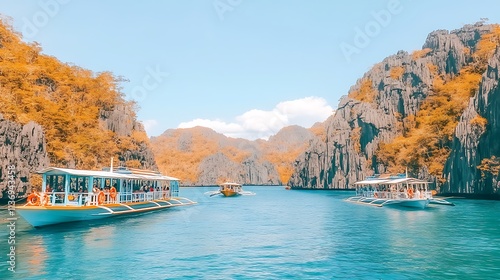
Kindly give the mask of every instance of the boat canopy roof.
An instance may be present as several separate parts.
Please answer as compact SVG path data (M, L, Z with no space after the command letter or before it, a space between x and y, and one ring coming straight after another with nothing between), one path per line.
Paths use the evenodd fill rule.
M139 171L123 169L118 169L117 172L104 171L84 170L73 169L65 168L49 167L36 172L39 174L52 175L67 175L87 177L103 178L126 179L148 180L171 181L179 181L179 179L172 177L163 175L158 172L147 171ZM127 172L120 172L125 171Z
M416 184L428 184L428 182L414 178L390 178L386 179L369 179L361 181L356 182L355 185L372 185L391 184L407 183Z
M358 185L363 185L367 184L365 185L372 184L380 184L388 181L390 180L384 179L368 179L370 180L365 180L356 182L355 184Z
M226 182L219 185L223 186L242 186L241 184L230 182Z

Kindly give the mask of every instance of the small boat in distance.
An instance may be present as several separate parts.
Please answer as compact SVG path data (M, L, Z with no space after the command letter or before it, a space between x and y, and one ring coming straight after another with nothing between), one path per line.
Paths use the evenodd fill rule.
M391 175L369 176L364 180L354 183L356 191L356 196L348 198L347 201L352 202L359 203L381 207L385 205L410 207L424 209L430 204L434 204L454 206L454 204L443 199L433 198L433 192L428 189L429 182L413 178L409 178L404 174L392 176Z
M211 195L209 196L222 195L228 197L243 195L255 195L255 193L246 191L243 191L242 185L237 183L230 182L226 182L219 185L219 189L216 191L207 192L206 194Z
M219 189L220 193L226 197L236 196L241 194L243 192L242 187L242 185L235 183L227 182L222 184L221 184Z
M186 198L178 197L179 189L179 179L163 175L158 172L121 167L115 169L111 168L102 171L84 170L51 167L37 172L42 175L42 191L29 194L26 205L14 209L29 223L36 228L49 225L69 222L100 219L110 217L156 210L180 206L192 205L197 203Z

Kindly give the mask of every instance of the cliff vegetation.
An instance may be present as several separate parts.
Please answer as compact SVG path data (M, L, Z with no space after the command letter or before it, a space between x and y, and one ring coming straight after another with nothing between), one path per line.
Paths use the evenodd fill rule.
M500 29L499 25L480 22L453 31L439 30L430 33L421 50L408 53L402 50L372 67L350 90L341 100L335 115L327 123L327 133L324 139L315 141L298 159L289 183L294 188L350 188L352 183L374 173L401 173L408 169L411 176L428 179L437 183L434 187L442 192L451 193L492 194L500 192L498 165L500 147L495 139L500 136L498 70L500 62Z
M36 43L26 43L3 19L0 24L0 111L3 127L18 127L16 131L23 132L22 126L30 125L35 130L30 134L39 137L29 136L27 141L37 141L41 147L37 156L42 159L36 168L46 167L49 163L54 166L93 169L109 166L111 156L128 166L153 168L156 166L149 147L149 141L141 124L136 120L134 103L125 100L120 90L121 79L108 72L96 73L71 64L64 63L51 56L43 54L40 46ZM27 167L27 157L22 151L31 144L23 143L19 152L13 152L17 149L13 140L19 135L10 135L0 145L3 150L10 151L11 158L4 159L3 166L10 162L18 164L19 173L25 174L27 168L32 172L31 168ZM26 190L29 179L25 179L19 190ZM6 174L0 171L3 180Z

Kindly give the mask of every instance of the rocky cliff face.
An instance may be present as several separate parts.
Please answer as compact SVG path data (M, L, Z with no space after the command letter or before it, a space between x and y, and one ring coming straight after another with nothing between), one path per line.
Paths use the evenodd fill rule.
M16 177L19 182L19 191L24 192L31 179L29 173L48 165L50 159L52 166L88 169L99 169L110 164L108 160L112 157L131 167L157 168L149 144L149 140L141 124L137 122L133 104L124 100L120 88L120 79L107 72L96 73L79 67L61 62L55 58L43 54L39 45L25 43L13 27L0 20L0 112L3 116L0 120L0 162L0 188L5 185L7 164L14 164L18 173ZM39 186L40 182L34 185Z
M462 115L459 123L455 131L455 135L451 154L446 164L444 173L447 180L443 187L442 191L448 193L454 193L493 194L499 192L499 181L498 174L491 174L494 176L484 176L478 168L483 159L500 155L500 115L500 96L499 79L500 51L498 48L494 55L488 62L488 66L486 71L482 76L479 92L471 99L468 107ZM487 124L485 126L475 121L479 118L483 118L487 120Z
M198 180L194 185L213 185L220 182L221 178L225 178L229 181L242 182L247 185L277 185L281 184L276 168L269 161L264 161L255 155L250 156L240 163L234 162L222 153L216 153L204 159L199 166L199 175Z
M0 114L0 191L5 198L9 179L8 175L10 165L15 169L14 179L16 192L23 193L30 191L29 184L31 174L36 171L49 166L49 160L46 149L46 143L42 127L32 121L23 126L14 122L6 120Z
M472 60L471 54L475 49L480 37L491 30L491 26L478 24L466 26L451 32L440 30L430 33L421 51L412 54L402 51L385 59L370 70L350 89L349 95L342 98L334 116L328 120L326 136L325 141L316 139L309 149L295 161L295 170L288 184L295 188L341 189L350 188L352 183L374 173L385 173L386 167L377 162L375 152L381 142L388 142L402 133L405 124L401 120L418 112L422 103L432 92L433 81L436 75L447 74L451 76L455 75L468 63ZM490 81L484 98L478 97L477 106L482 106L486 102L492 102L491 98L487 99L494 83ZM456 150L463 150L463 154L475 152L462 148L468 145L478 146L477 140L471 139L465 145L466 139L462 147L457 139ZM414 176L430 178L425 167L419 170ZM493 80L495 71L491 68L485 75ZM493 104L490 108L491 114L495 113ZM479 155L474 164L480 159ZM463 172L457 169L456 173ZM456 174L448 176L460 176Z
M146 133L142 124L136 120L135 112L133 111L131 107L126 104L117 106L111 111L101 111L100 118L102 122L103 128L114 132L119 137L133 138L134 132L145 135ZM158 168L151 148L147 139L142 139L146 141L135 141L134 149L128 149L120 151L118 159L124 166L126 162L135 161L141 166L136 166L146 169L152 169L157 170Z
M29 122L24 126L15 122L7 120L0 114L0 191L4 196L7 189L8 179L8 166L15 166L15 172L16 191L21 195L29 191L32 186L38 187L41 183L32 181L32 175L37 171L49 166L50 162L47 152L47 142L43 132L44 128L34 122ZM136 121L134 113L128 108L124 106L118 106L115 110L108 112L103 112L100 116L103 121L103 129L107 129L116 133L117 135L130 138L134 131L145 133L141 123ZM124 150L120 151L118 160L123 163L132 160L137 160L142 168L157 169L156 163L151 149L148 142L137 142L134 149Z

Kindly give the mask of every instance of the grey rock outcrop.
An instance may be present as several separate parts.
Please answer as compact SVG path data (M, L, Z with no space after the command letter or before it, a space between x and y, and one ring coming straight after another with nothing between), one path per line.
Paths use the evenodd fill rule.
M118 136L127 137L131 137L134 131L145 132L143 125L139 122L136 119L135 113L129 104L115 106L113 111L100 111L100 117L103 128L113 131ZM128 161L132 160L136 160L140 162L141 168L157 170L158 168L155 160L154 155L148 142L136 142L137 149L122 151L117 159L123 164Z
M309 149L296 160L294 173L288 184L295 188L344 189L352 187L352 183L374 173L385 173L386 167L377 162L375 152L381 142L388 142L402 134L404 124L401 120L418 112L422 102L432 91L433 81L436 75L444 74L455 75L472 60L471 54L466 49L474 50L481 35L491 30L491 26L476 23L451 32L440 30L429 34L423 48L429 50L415 57L403 51L388 57L371 69L350 89L350 93L360 92L364 83L369 82L373 90L373 101L361 101L345 96L341 100L337 110L328 122L326 140L316 139ZM426 168L421 168L416 176L430 178ZM394 68L404 69L400 76L391 72Z
M497 194L500 192L498 184L499 180L498 176L482 176L481 171L477 168L483 159L500 155L500 115L500 90L499 83L500 49L497 49L493 57L489 60L487 70L482 76L479 92L471 99L469 105L462 115L460 121L455 130L455 135L451 154L445 166L444 173L447 182L443 185L442 192L449 193L482 194ZM479 117L486 119L488 124L484 127L478 124L472 120Z
M133 130L136 129L137 123L135 120L135 113L131 110L129 106L125 105L117 105L113 110L109 111L101 110L100 113L100 118L105 128L114 132L119 136L131 136Z
M14 175L15 187L15 191L21 195L30 191L29 186L29 182L31 174L39 170L49 166L49 160L46 148L46 142L42 127L34 122L30 122L24 125L7 120L0 114L0 191L5 199L9 178L9 166L12 166L15 171Z
M274 135L269 137L267 143L274 152L285 152L296 147L301 146L315 138L315 135L309 130L305 128L301 127L297 125L291 125L283 128Z
M241 163L237 163L232 161L222 153L216 153L205 158L199 166L199 178L195 185L213 185L221 178L231 181L240 182L249 185L276 185L280 184L278 174L274 166L269 162L260 160L257 156L253 155L246 159Z

